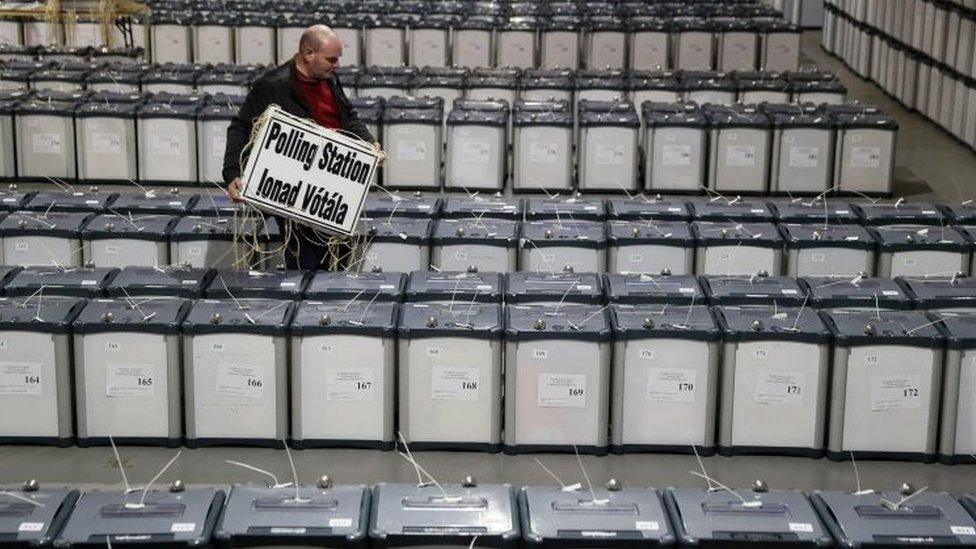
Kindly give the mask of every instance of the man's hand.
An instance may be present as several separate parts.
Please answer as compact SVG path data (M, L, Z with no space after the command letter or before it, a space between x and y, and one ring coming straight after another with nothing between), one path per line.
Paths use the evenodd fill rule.
M242 188L242 181L239 176L233 180L227 187L227 191L228 195L234 203L238 203L242 202L241 197L240 199Z
M374 151L378 157L379 161L379 166L385 166L387 158L386 153L382 149L381 144L377 141L373 141L372 147Z

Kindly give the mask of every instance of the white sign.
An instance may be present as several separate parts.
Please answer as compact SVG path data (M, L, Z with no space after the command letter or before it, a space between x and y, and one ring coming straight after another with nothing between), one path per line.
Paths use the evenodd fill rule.
M471 401L475 402L479 400L480 374L479 369L474 368L433 365L431 375L431 398L437 400Z
M850 166L856 168L880 168L881 149L878 147L853 146L851 150L851 155Z
M662 165L672 167L691 166L692 149L690 145L671 145L665 144L662 148Z
M90 145L94 154L121 154L123 145L121 135L117 133L105 132L93 132L90 136Z
M539 407L558 407L581 408L586 407L586 389L587 381L585 375L556 374L538 374L538 386L537 403Z
M130 364L108 363L105 369L105 396L110 397L152 397L155 393L155 386L158 381L155 376L155 364L134 365Z
M362 206L380 160L370 145L308 121L288 114L273 105L267 112L267 121L258 132L243 176L244 186L242 196L245 202L268 212L282 215L301 223L329 232L348 236L353 234L359 218Z
M807 388L805 386L806 374L801 372L790 372L758 371L757 378L755 400L755 404L772 405L802 406L804 402L804 394Z
M688 403L695 402L696 394L696 370L676 368L649 368L647 381L646 396L648 400L658 402L683 402Z
M553 143L537 142L529 142L529 163L553 163L557 160L558 150L557 145Z
M756 147L751 145L728 145L726 151L726 165L730 167L751 167L755 165L756 161Z
M376 384L374 367L346 367L344 368L327 368L326 373L326 401L375 401Z
M152 133L150 140L150 149L153 156L179 156L183 154L182 147L182 143L178 136L169 134Z
M818 167L820 159L820 149L817 147L810 147L794 146L789 148L789 167L794 168L814 168Z
M889 411L911 409L916 409L922 407L922 392L919 375L898 375L896 376L873 376L870 381L870 399L871 411Z
M31 362L0 361L0 395L38 396L42 394L41 363Z
M34 133L32 136L32 146L33 154L54 154L58 155L63 154L62 149L62 138L61 134L55 133Z
M215 393L219 395L259 399L263 397L264 381L264 365L259 363L250 365L244 364L222 363L217 365Z
M595 148L595 161L596 165L607 166L622 166L624 163L625 151L623 145L613 144L597 144Z

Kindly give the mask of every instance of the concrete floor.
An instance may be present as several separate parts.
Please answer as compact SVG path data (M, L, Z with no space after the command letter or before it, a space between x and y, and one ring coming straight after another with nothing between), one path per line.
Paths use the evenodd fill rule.
M898 142L896 194L915 200L955 201L976 197L972 174L976 172L976 156L933 125L898 105L874 86L863 81L819 49L819 33L807 32L804 36L803 63L834 71L850 90L850 98L879 105L898 119L901 126ZM0 447L0 485L17 483L33 477L46 484L69 484L81 487L121 483L110 448L78 448ZM747 486L756 479L764 479L774 488L854 490L853 464L801 458L759 457L713 457L703 459L709 474L733 487ZM381 481L415 481L413 466L395 453L359 450L307 450L293 453L301 482L313 482L319 475L328 474L341 483L373 483ZM286 479L290 471L284 451L263 449L215 448L186 451L160 482L180 479L191 484L222 484L265 480L252 472L224 463L225 458L243 461L269 470ZM465 453L427 452L417 454L419 462L441 482L456 482L469 473L483 482L547 485L555 483L532 456L512 456ZM647 486L700 485L704 482L688 473L698 469L694 456L664 455L631 455L581 458L593 482L601 484L614 477L625 484ZM956 492L976 492L976 465L951 466L871 461L859 461L863 487L895 489L903 482ZM146 482L175 454L176 450L152 448L122 448L123 463L134 486ZM542 455L537 457L567 484L584 481L573 455Z

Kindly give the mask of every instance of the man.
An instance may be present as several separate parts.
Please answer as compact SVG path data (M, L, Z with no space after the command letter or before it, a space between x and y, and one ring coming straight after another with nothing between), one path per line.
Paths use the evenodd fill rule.
M315 25L305 30L300 39L298 53L288 62L276 68L255 83L228 130L223 169L223 176L229 196L238 202L243 185L240 178L242 164L241 153L250 138L254 120L262 114L269 105L276 104L288 113L314 121L324 127L348 131L373 144L373 148L383 157L380 146L360 119L345 94L335 71L340 65L342 42L332 29L324 25ZM325 269L334 258L329 257L329 251L312 229L292 222L292 231L285 254L287 269ZM284 227L284 220L278 216L279 227Z

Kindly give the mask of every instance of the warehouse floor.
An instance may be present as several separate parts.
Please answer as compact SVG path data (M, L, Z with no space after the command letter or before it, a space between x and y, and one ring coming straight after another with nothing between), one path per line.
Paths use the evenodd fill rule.
M851 99L877 104L900 121L895 194L914 200L938 200L950 203L976 197L972 174L976 173L976 155L939 129L898 105L874 86L863 81L819 49L820 33L807 31L804 36L803 63L835 72L849 89ZM69 484L80 487L120 484L121 480L110 448L92 448L0 447L0 485L17 483L33 477L45 484ZM703 459L709 474L730 486L741 487L761 478L774 488L854 490L856 481L852 464L802 458L757 457L712 457ZM301 482L313 482L319 475L328 474L341 483L373 483L383 481L416 481L414 467L394 452L358 450L306 450L293 453ZM284 451L264 449L218 448L182 451L182 456L160 481L167 482L178 478L190 484L222 484L265 480L256 474L224 462L228 458L264 468L286 480L290 470ZM473 475L482 482L547 485L556 483L531 456L511 456L468 453L425 452L416 454L420 464L441 482L456 482L466 475ZM657 486L705 484L688 472L699 469L694 456L662 455L630 455L581 458L591 479L597 485L613 477L628 485ZM956 492L976 492L976 465L952 466L870 461L859 461L863 488L896 489L902 482ZM122 461L132 485L140 485L150 479L178 450L140 447L122 449ZM539 459L566 484L585 481L574 455L539 455Z

